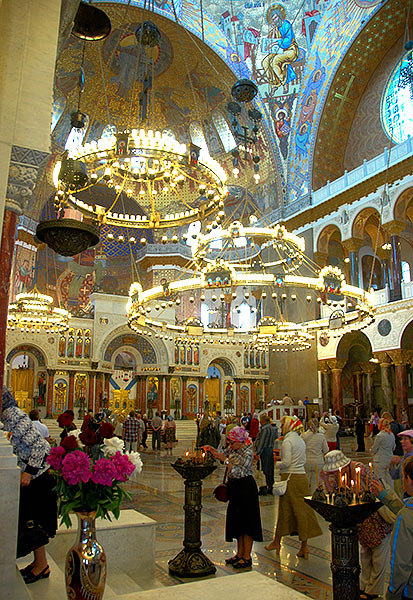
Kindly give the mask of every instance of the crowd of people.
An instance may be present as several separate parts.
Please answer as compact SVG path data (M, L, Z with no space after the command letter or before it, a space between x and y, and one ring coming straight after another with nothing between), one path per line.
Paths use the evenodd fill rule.
M389 412L373 413L368 428L359 416L355 416L354 427L357 440L356 452L365 452L365 437L371 436L371 455L360 461L347 457L340 448L341 417L337 410L335 414L313 412L307 423L292 415L283 415L280 430L267 414L245 413L239 417L222 415L219 410L213 418L207 410L199 421L197 444L225 464L227 481L228 502L225 539L229 542L237 540L236 553L225 562L235 569L251 568L253 542L263 542L259 496L279 495L279 508L272 541L264 547L269 551L280 552L283 536L299 535L300 544L297 557L309 559L308 540L322 534L315 512L303 500L319 486L329 493L338 489L341 477L347 476L349 481L356 480L356 473L360 473L361 492L370 489L384 505L361 524L359 534L361 567L360 600L372 600L382 596L387 583L386 574L390 567L390 580L386 594L386 600L408 600L413 598L413 433L405 413L398 422ZM46 460L53 442L36 409L27 415L19 408L11 393L4 387L1 420L9 436L21 470L21 484L17 557L33 552L34 558L21 572L27 584L49 577L50 573L45 548L50 538L55 535L57 524L56 499ZM158 452L163 441L167 456L171 455L176 441L176 424L171 414L164 421L156 411L152 418L132 410L124 420L104 411L94 415L91 410L85 415L81 428L83 433L95 423L112 421L114 433L123 439L125 451L135 451L147 447L148 432L152 433L152 450ZM58 419L62 441L75 428L73 411L66 411ZM35 537L27 524L34 522L42 534ZM275 481L276 463L279 467L280 482Z

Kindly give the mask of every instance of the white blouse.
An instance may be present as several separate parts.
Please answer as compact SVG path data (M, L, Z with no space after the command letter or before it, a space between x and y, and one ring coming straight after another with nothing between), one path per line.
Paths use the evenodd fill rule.
M282 442L280 456L281 456L280 467L280 472L285 473L304 474L305 470L304 466L306 461L306 447L305 443L298 434L297 432L291 431L286 434Z

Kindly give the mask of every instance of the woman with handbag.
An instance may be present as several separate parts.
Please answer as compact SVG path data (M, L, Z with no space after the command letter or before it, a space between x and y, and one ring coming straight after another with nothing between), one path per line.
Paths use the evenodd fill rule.
M285 416L281 418L282 436L280 471L282 481L288 480L287 488L285 494L280 496L278 518L273 541L264 548L268 550L274 550L279 554L281 546L281 537L287 535L298 535L302 544L296 556L308 559L308 539L322 534L314 512L304 501L304 497L309 495L309 489L308 480L305 472L306 454L306 445L297 432L303 427L301 422L296 416Z
M386 507L382 507L375 513L363 521L360 526L359 533L361 571L360 576L360 600L372 600L383 595L386 571L389 561L390 541L394 517ZM360 472L360 488L362 493L371 487L372 478L369 467L360 462L352 461L338 450L328 452L325 457L325 463L321 476L327 492L338 492L340 476L345 478L348 482L357 480L357 473ZM374 472L373 479L377 481L377 476Z
M228 477L227 482L227 495L229 500L226 518L226 541L231 542L235 538L237 542L237 551L234 556L226 560L226 564L232 565L236 569L244 569L252 566L251 552L254 541L263 541L257 485L253 476L253 468L254 454L252 444L248 432L243 427L235 426L227 435L228 446L223 452L219 452L211 446L204 446L205 450L210 451L213 456L226 464Z
M27 415L18 406L16 401L8 389L4 387L2 396L1 419L5 430L11 433L11 442L21 471L21 483L18 530L17 558L24 556L34 551L34 561L20 571L27 585L50 576L50 570L47 561L45 547L51 537L55 535L57 527L57 499L53 490L55 482L52 476L48 473L49 465L45 462L50 450L50 445L41 435Z

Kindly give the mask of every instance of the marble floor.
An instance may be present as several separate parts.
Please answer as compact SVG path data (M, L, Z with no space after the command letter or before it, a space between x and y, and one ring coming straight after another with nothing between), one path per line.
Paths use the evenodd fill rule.
M178 422L177 427L178 446L173 450L175 459L165 455L165 451L155 452L149 449L141 453L144 466L137 483L126 485L133 498L124 505L128 508L134 508L157 521L156 560L156 577L158 585L170 586L188 582L168 574L168 561L181 550L183 537L183 510L184 488L183 481L169 464L189 449L196 433L194 424ZM320 517L319 521L323 532L321 536L309 540L310 555L308 560L295 557L300 544L297 537L284 537L281 553L277 556L272 552L265 550L264 546L272 537L278 509L278 498L271 496L260 497L261 515L265 542L255 543L253 549L253 569L317 600L330 599L332 595L330 564L330 535L327 524ZM224 533L226 504L216 501L212 494L214 487L222 480L224 467L220 467L203 482L202 534L203 550L218 568L215 577L234 575L240 573L225 565L225 559L231 556L235 545L224 542ZM355 446L355 438L342 438L342 448L350 457L357 456L358 460L369 462L369 439L367 441L365 454L354 454Z

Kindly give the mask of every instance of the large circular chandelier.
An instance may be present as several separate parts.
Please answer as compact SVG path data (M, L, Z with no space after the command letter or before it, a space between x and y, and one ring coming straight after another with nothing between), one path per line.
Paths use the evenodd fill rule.
M300 350L309 348L316 331L325 329L332 330L336 334L365 327L373 320L374 293L347 284L344 275L338 267L312 268L312 276L299 274L298 268L305 261L306 272L311 269L304 251L304 240L286 231L283 226L265 227L244 227L238 222L234 222L227 229L198 235L192 251L196 272L190 276L144 290L140 283L136 282L130 287L128 307L128 323L131 328L145 334L166 339L185 338L189 344L197 341L202 343L241 344L248 348L282 350L289 348ZM277 318L263 316L256 326L244 332L227 323L207 330L200 321L194 326L193 319L179 326L167 315L167 310L180 303L183 295L189 295L189 302L195 303L195 291L200 291L199 300L204 302L208 293L213 303L220 302L228 307L237 295L235 291L238 287L254 290L256 298L273 300L277 307L286 300L288 288L292 300L297 299L296 288L302 288L312 292L318 302L331 308L331 314L327 317L301 323L293 322L281 315ZM262 250L270 246L276 253L270 259L264 260ZM219 249L214 246L219 237L223 242ZM237 242L241 239L245 240L242 249ZM238 262L234 258L234 247ZM307 295L308 302L313 297Z
M57 189L55 207L57 211L69 206L78 210L85 216L108 225L142 229L157 229L181 226L197 220L207 219L223 208L227 191L226 184L227 177L223 168L201 148L192 144L184 145L165 133L133 129L94 141L81 146L72 152L71 156L56 164L54 171L54 181ZM97 183L104 184L113 190L113 201L110 208L89 204L76 197L76 193L92 187ZM121 209L115 211L122 194L136 202L136 212L127 214Z
M54 306L53 298L47 295L41 294L36 290L18 294L14 302L8 306L8 320L7 325L10 330L18 329L32 333L49 333L63 332L68 329L68 322L71 315L67 310Z

